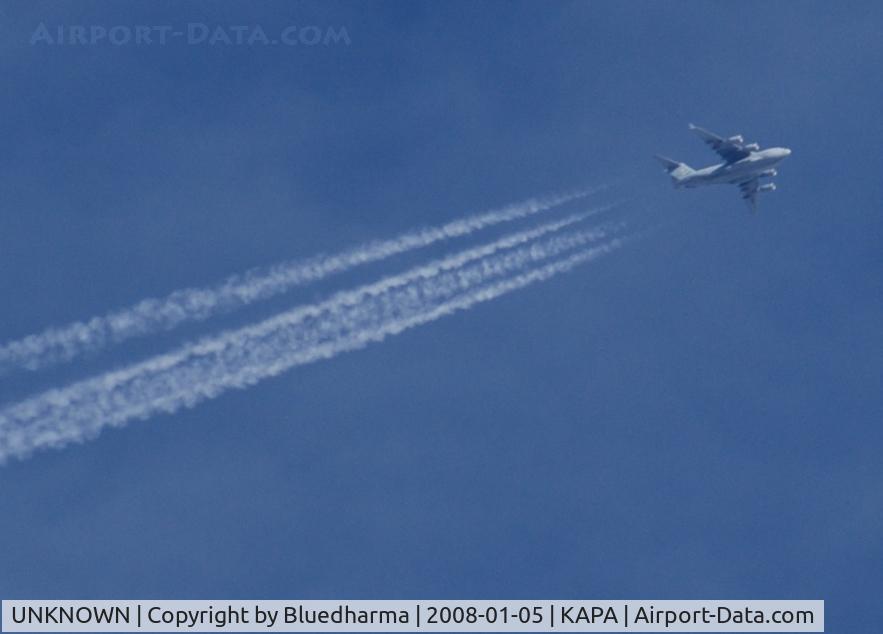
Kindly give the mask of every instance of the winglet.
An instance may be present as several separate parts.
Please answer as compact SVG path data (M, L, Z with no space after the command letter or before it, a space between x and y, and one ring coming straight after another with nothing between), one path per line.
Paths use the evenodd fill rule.
M743 197L743 199L746 203L749 209L749 211L756 215L757 211L757 203L755 197Z

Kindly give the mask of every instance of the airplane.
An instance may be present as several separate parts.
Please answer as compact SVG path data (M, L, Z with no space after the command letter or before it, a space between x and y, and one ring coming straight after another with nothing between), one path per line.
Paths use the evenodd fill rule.
M753 212L757 210L757 194L774 191L777 186L772 182L761 184L759 180L766 177L774 177L777 173L775 166L791 154L791 150L783 147L775 147L761 150L757 143L745 143L743 137L739 135L723 138L700 127L690 124L688 128L694 131L718 154L723 158L724 162L700 169L694 169L685 164L660 155L655 156L671 176L675 188L683 187L690 188L714 184L737 184L740 188L742 197Z

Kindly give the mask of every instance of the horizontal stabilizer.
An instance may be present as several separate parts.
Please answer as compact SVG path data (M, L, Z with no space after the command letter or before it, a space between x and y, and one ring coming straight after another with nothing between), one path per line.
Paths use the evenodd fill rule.
M675 187L683 185L685 180L694 173L694 170L684 163L675 161L669 158L659 155L654 156L663 166L670 176Z
M663 166L667 172L671 173L682 165L682 163L673 160L664 156L660 155L655 155L655 157Z

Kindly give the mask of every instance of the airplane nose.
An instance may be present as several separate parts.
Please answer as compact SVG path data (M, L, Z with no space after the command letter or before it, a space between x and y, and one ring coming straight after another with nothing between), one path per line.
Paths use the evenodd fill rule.
M791 154L791 150L787 148L781 148L782 156L785 157L789 156Z

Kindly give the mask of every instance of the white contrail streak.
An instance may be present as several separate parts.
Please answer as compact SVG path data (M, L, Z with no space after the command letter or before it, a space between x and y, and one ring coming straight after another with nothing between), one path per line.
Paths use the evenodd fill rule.
M368 243L337 254L316 256L305 260L286 262L267 269L254 270L231 277L213 287L180 289L161 299L146 299L130 307L84 321L46 330L0 346L0 375L17 368L34 370L70 360L84 353L135 337L171 329L185 322L200 320L283 293L295 287L366 264L431 245L437 242L464 236L491 226L524 218L585 197L604 187L595 187L539 198L534 198L502 208L455 220L439 226L424 228L402 234L395 238Z
M106 426L120 426L130 420L189 407L234 388L242 388L295 367L355 349L538 281L620 247L622 240L616 239L580 252L590 243L609 237L609 230L596 229L558 235L529 243L528 232L521 232L353 290L340 293L321 303L292 309L262 322L197 342L137 364L41 394L0 410L0 462L12 456L24 456L41 447L56 447L90 438ZM552 264L542 263L573 251L579 252Z

